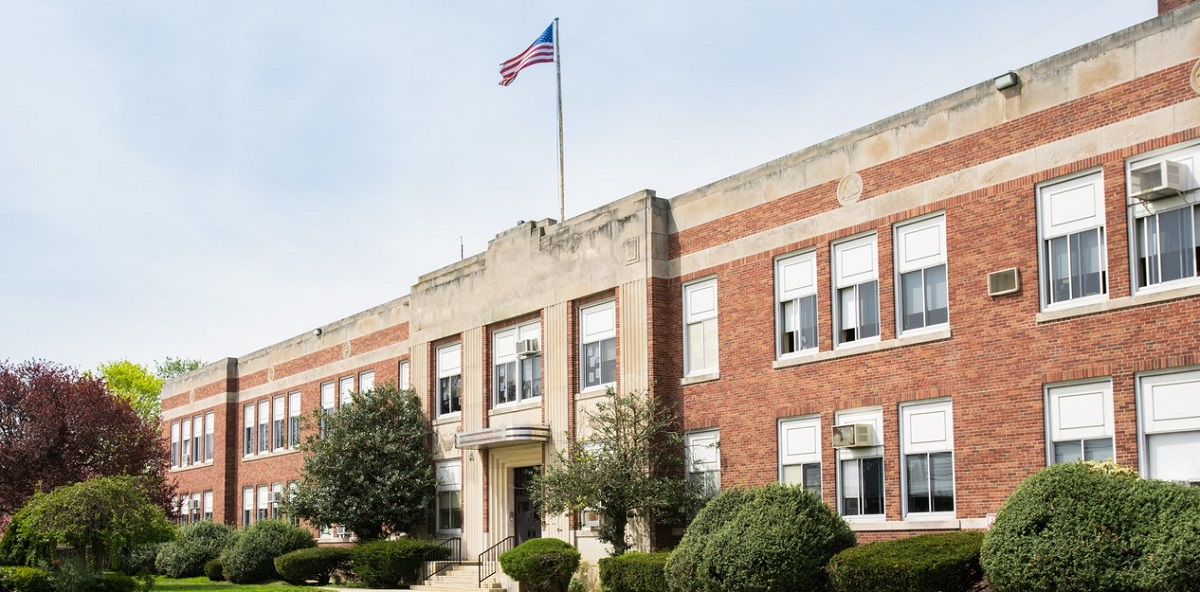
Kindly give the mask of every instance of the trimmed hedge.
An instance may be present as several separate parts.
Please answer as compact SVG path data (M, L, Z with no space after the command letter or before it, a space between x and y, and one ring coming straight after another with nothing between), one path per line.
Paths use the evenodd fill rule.
M664 592L668 590L664 569L671 553L666 551L654 553L627 552L619 556L602 558L599 561L599 574L603 589L609 592Z
M726 490L709 501L689 527L665 568L666 581L673 592L710 592L722 590L737 590L741 592L797 592L826 589L828 580L825 568L831 556L855 544L855 536L845 521L814 495L799 487L774 484L747 490Z
M49 574L43 570L31 567L0 567L0 592L51 592L52 588L50 583Z
M350 549L335 547L318 547L297 550L275 558L274 563L277 572L282 576L285 581L294 585L302 585L309 581L314 581L319 585L325 585L329 583L331 574L335 571L348 565L350 561L352 553Z
M873 543L847 549L834 556L828 564L831 588L835 592L857 592L861 590L884 592L967 592L983 577L979 559L983 532L950 532L924 535L890 541Z
M1143 480L1109 463L1076 462L1047 467L1024 481L1002 506L992 528L985 534L980 561L994 592L1037 592L1200 591L1200 489L1154 480Z
M176 540L160 545L154 564L159 573L174 578L196 577L204 574L204 567L207 562L219 556L230 541L235 531L231 526L207 520L181 528Z
M204 575L211 581L225 581L224 571L224 567L221 559L219 557L206 562L204 568Z
M121 573L111 572L103 572L96 581L94 588L95 592L134 592L139 586L137 581L132 577Z
M221 557L226 578L231 582L240 584L249 583L257 583L280 577L274 567L274 558L298 549L315 547L316 543L309 531L281 520L272 519L257 522L245 530L222 552Z
M574 547L562 540L551 538L533 538L500 555L499 561L504 573L521 583L522 592L564 592L580 563L581 555Z
M440 547L434 542L406 538L396 540L374 541L356 545L351 552L352 569L359 580L374 588L391 588L419 583L421 566L427 552L435 552L433 559L446 559L451 551L446 547Z

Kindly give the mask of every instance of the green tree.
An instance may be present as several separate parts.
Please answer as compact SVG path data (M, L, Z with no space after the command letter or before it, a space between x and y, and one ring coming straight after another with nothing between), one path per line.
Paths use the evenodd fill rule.
M436 483L431 446L432 431L415 391L398 389L390 382L367 392L353 394L353 403L330 414L314 413L305 424L309 435L301 448L305 455L299 487L283 505L287 512L317 525L339 524L352 531L362 540L378 539L390 533L412 532L425 526ZM325 427L322 436L315 427L323 422Z
M155 375L160 379L165 380L179 376L198 369L205 364L200 359L182 358L176 358L168 355L163 361L155 361Z
M607 398L586 414L592 435L557 456L557 461L533 479L530 488L531 499L545 513L577 513L586 509L599 512L601 520L597 538L613 546L613 555L620 555L630 548L626 530L630 521L640 517L651 521L674 518L689 514L700 505L701 493L699 484L683 480L684 442L682 435L675 429L678 423L675 411L659 399L641 391L620 395L610 389Z
M156 485L146 480L123 475L95 478L72 485L59 487L48 493L36 493L14 516L0 544L0 552L11 561L30 564L53 559L59 545L66 545L76 550L90 569L97 571L115 566L122 553L142 544L168 541L174 536L174 529L161 509L150 499Z
M97 371L106 381L109 391L128 403L145 422L156 426L161 408L160 397L163 380L141 365L127 360L118 360L99 365Z

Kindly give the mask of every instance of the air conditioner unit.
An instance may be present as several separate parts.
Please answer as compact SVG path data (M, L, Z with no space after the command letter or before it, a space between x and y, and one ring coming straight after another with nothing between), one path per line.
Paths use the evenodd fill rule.
M872 432L873 424L860 424L853 424L837 425L832 427L831 439L834 449L873 446Z
M988 295L993 297L1017 292L1020 288L1018 269L1016 267L994 272L988 274Z
M283 500L283 494L280 492L273 492L273 501L277 503L282 502Z
M200 504L199 500L191 500L190 505L191 509L195 510L199 509Z
M1148 201L1168 196L1179 195L1188 188L1188 167L1180 162L1164 161L1131 169L1130 174L1130 186L1131 196L1137 199Z
M527 357L535 355L539 352L538 346L539 346L537 339L527 339L517 342L517 354L521 357Z

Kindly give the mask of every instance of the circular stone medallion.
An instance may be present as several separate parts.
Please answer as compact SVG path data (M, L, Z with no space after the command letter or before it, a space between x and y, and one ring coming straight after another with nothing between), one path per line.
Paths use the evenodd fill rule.
M847 205L855 203L860 199L863 189L863 182L861 176L857 173L852 172L841 179L837 188L837 199L840 204Z

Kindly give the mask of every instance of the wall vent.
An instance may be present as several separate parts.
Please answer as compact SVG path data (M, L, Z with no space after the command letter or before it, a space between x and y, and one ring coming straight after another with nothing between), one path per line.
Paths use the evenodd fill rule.
M994 297L1017 292L1020 288L1018 269L1016 267L993 272L988 274L988 295Z

